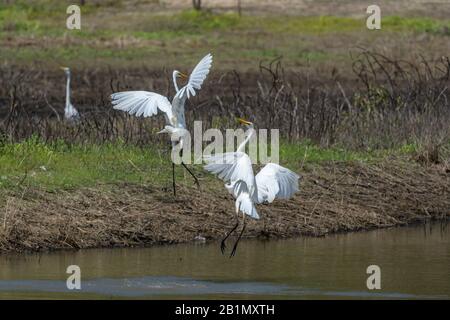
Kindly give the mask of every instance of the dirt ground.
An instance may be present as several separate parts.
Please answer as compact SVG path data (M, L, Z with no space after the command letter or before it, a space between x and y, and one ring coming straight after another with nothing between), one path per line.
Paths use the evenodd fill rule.
M199 234L209 241L220 239L234 224L234 202L218 180L214 185L199 191L192 187L180 186L177 199L172 196L171 189L148 185L121 184L117 185L102 185L95 188L51 193L35 189L25 189L20 192L10 192L3 198L0 213L0 251L13 252L102 247L144 246L159 243L174 243L192 241ZM244 237L279 238L301 236L323 236L330 233L361 230L409 224L427 219L450 219L450 167L441 165L425 166L397 161L393 159L379 164L345 163L331 163L319 165L309 165L302 171L301 191L290 201L276 201L272 204L257 206L263 219L250 221Z
M382 14L388 15L411 16L426 16L436 18L448 18L450 11L450 2L443 0L432 1L426 0L407 0L385 1L368 2L356 0L293 0L241 0L241 11L246 14L257 14L266 13L296 15L302 16L327 15L355 17L360 17L365 16L367 7L371 4L376 4L380 6ZM237 11L238 0L202 0L202 7L215 10L230 10ZM159 4L168 9L186 9L192 7L192 0L160 0Z

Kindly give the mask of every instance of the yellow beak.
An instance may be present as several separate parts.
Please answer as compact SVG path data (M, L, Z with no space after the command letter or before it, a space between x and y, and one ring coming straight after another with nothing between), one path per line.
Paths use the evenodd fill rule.
M178 76L183 79L187 79L188 77L189 76L181 72L180 73L179 71Z
M242 124L251 125L252 123L248 121L241 118L237 118L237 122L238 121Z

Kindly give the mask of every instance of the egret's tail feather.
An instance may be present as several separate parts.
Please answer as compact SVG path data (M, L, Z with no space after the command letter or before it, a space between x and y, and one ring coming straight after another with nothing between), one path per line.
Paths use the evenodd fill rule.
M239 210L254 219L260 219L260 217L248 193L242 193L238 198L236 201L236 209Z

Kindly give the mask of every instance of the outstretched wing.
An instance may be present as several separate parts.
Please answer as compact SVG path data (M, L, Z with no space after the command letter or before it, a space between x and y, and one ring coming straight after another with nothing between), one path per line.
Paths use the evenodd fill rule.
M187 84L182 88L180 90L176 95L181 99L184 97L190 98L190 96L195 96L196 94L195 90L200 90L202 85L208 74L210 70L212 63L212 54L207 54L196 66L193 70L190 76Z
M149 117L157 114L159 110L165 113L167 121L171 124L175 121L172 110L172 106L168 99L162 95L151 92L143 91L128 91L126 92L119 92L111 95L112 103L114 109L128 112L129 114L137 116Z
M224 181L233 184L241 179L245 183L251 195L255 192L256 184L251 161L248 155L243 152L228 152L230 153L218 154L204 157L206 164L204 167L205 170L216 175Z
M299 187L298 183L300 176L288 169L273 163L267 163L255 177L257 188L258 204L266 201L270 203L276 198L285 199L292 197L294 193L298 191Z

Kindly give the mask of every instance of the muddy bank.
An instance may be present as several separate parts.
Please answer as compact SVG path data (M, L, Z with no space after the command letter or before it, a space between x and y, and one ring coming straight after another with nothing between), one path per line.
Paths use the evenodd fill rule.
M2 199L0 218L0 251L36 251L53 249L136 246L144 246L159 243L174 243L192 241L196 235L202 235L208 240L220 239L234 223L234 201L225 193L220 182L206 179L204 188L201 192L190 186L180 186L179 195L176 200L168 189L150 185L103 185L93 188L53 193L35 189L26 189L16 193L11 192ZM450 219L450 168L440 165L424 167L417 164L397 161L387 161L381 164L371 165L359 163L334 163L309 166L303 169L302 190L291 201L276 201L272 204L257 206L263 219L249 222L245 237L278 238L301 236L322 236L329 233L362 230L408 224L426 219Z

